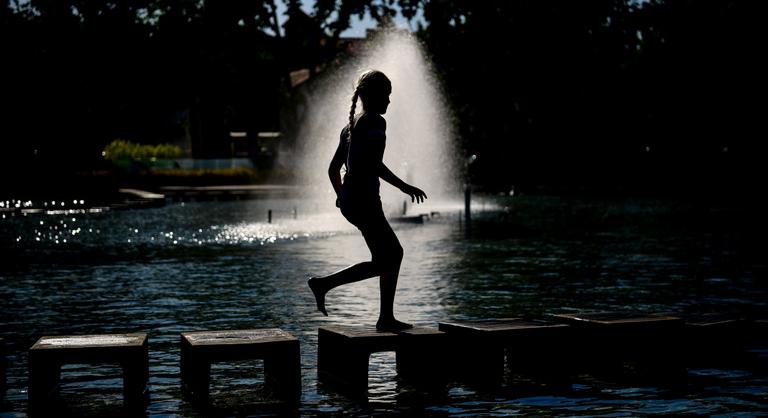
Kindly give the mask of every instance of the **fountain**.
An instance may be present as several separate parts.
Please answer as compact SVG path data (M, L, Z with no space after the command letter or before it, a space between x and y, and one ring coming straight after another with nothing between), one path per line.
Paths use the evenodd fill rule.
M308 98L305 116L297 138L300 183L308 187L313 198L325 201L331 206L334 201L333 190L327 178L327 167L338 144L340 131L347 123L353 89L358 75L367 69L380 69L391 79L393 87L389 109L384 116L387 121L387 143L384 160L388 167L405 181L423 189L429 197L429 205L417 208L422 212L448 201L457 201L459 173L456 168L455 136L449 111L433 71L417 39L409 33L401 30L382 31L369 40L364 51L329 74L325 74ZM406 196L382 181L381 195L385 213L392 214L401 213ZM359 101L357 109L362 110Z

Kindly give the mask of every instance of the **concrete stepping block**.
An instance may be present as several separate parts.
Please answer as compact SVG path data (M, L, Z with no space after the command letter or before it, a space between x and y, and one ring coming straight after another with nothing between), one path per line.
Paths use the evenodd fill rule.
M706 313L695 315L686 315L685 320L685 336L683 348L686 352L686 364L704 366L725 363L744 362L750 325L745 319L734 315L719 313Z
M369 359L372 353L392 351L396 352L398 375L411 380L438 382L444 377L443 366L446 338L446 334L435 328L417 327L399 332L378 331L374 327L358 326L330 326L318 328L318 374L321 381L338 385L342 390L351 394L360 395L367 392Z
M664 313L615 312L613 311L602 311L599 312L565 313L551 315L555 318L561 319L575 325L582 324L590 326L631 327L649 326L654 327L669 325L676 326L681 325L682 318Z
M299 340L289 333L277 328L253 329L185 332L181 334L181 376L183 388L196 401L207 402L209 397L210 375L211 363L216 362L259 359L264 361L265 384L279 400L291 403L299 402L301 392L301 364Z
M546 376L569 375L567 358L569 353L566 347L571 331L569 325L547 321L518 318L501 318L469 321L447 321L439 323L439 329L450 335L455 354L455 363L463 377L477 378L490 384L498 383L502 378L505 367L511 371Z
M580 363L592 370L605 371L613 373L624 369L636 374L666 374L677 375L684 371L683 353L684 323L682 318L664 313L620 312L588 312L584 313L568 313L551 315L555 319L573 326L575 338L573 346Z
M68 364L119 363L122 368L124 403L131 408L144 408L146 404L148 391L147 386L149 374L148 363L148 343L147 334L141 333L130 334L110 334L67 336L43 336L29 350L29 400L31 409L42 405L57 388L60 379L61 365Z
M5 394L6 389L7 369L7 364L5 343L4 339L0 337L0 399L3 399Z

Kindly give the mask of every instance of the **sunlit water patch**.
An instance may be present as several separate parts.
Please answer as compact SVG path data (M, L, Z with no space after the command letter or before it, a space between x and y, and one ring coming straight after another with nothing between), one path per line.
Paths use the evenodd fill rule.
M57 212L21 213L3 220L3 228L0 238L4 247L33 248L80 246L97 246L121 244L128 248L138 245L152 245L161 246L174 245L189 246L209 244L263 244L303 238L325 237L338 233L347 233L354 230L333 207L318 210L318 203L298 200L271 200L240 202L221 202L217 211L201 210L205 203L185 203L175 204L162 209L146 209L139 218L131 211L105 211L98 213Z

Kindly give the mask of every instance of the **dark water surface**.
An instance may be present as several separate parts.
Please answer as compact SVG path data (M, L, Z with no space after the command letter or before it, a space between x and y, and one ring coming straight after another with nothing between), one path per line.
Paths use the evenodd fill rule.
M757 415L768 413L768 376L762 371L730 368L690 369L684 384L614 382L583 375L567 390L522 389L512 383L488 392L454 383L439 395L425 395L397 381L393 354L375 354L371 360L368 404L351 400L316 382L317 326L335 324L375 324L378 304L378 283L372 279L336 290L328 295L329 318L317 314L305 283L307 275L327 273L369 257L362 238L336 213L301 200L264 200L260 201L173 204L164 208L90 214L16 216L0 220L0 301L0 337L5 338L9 364L8 389L0 407L1 416L26 416L27 349L42 335L130 332L147 332L150 339L150 415L201 416L215 412L223 415L276 414L252 388L262 386L260 361L214 364L212 384L213 411L201 411L182 398L179 380L179 332L192 330L280 327L301 339L303 394L298 414L306 416L419 414L437 416L566 415L619 416L655 414ZM439 320L492 318L575 309L612 309L685 313L726 312L765 317L768 312L765 261L758 238L739 210L717 209L654 201L594 202L532 198L489 202L478 207L471 238L465 239L456 214L460 207L440 207L442 216L423 225L395 225L406 253L395 308L400 319L432 326ZM121 406L121 381L116 366L65 366L61 386L62 413L93 415L108 414ZM274 209L275 222L266 224L266 209Z

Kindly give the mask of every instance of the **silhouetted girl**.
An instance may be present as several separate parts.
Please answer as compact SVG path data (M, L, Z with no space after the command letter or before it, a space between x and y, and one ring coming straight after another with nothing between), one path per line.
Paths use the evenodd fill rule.
M411 325L396 320L393 313L393 306L399 271L403 255L403 249L384 215L379 194L380 178L396 187L411 197L412 201L420 203L427 197L422 190L404 182L389 170L383 162L385 143L386 120L380 115L385 113L390 102L391 82L381 71L369 70L359 77L353 96L348 125L341 132L339 145L333 157L328 171L331 182L337 195L336 203L344 217L361 231L372 256L371 261L358 263L327 276L310 278L308 283L315 296L318 309L326 316L325 296L328 291L338 286L373 277L380 276L380 313L376 326L378 330L396 331L412 327ZM363 113L355 115L356 103L358 98L362 100ZM347 167L343 182L340 173L343 164Z

